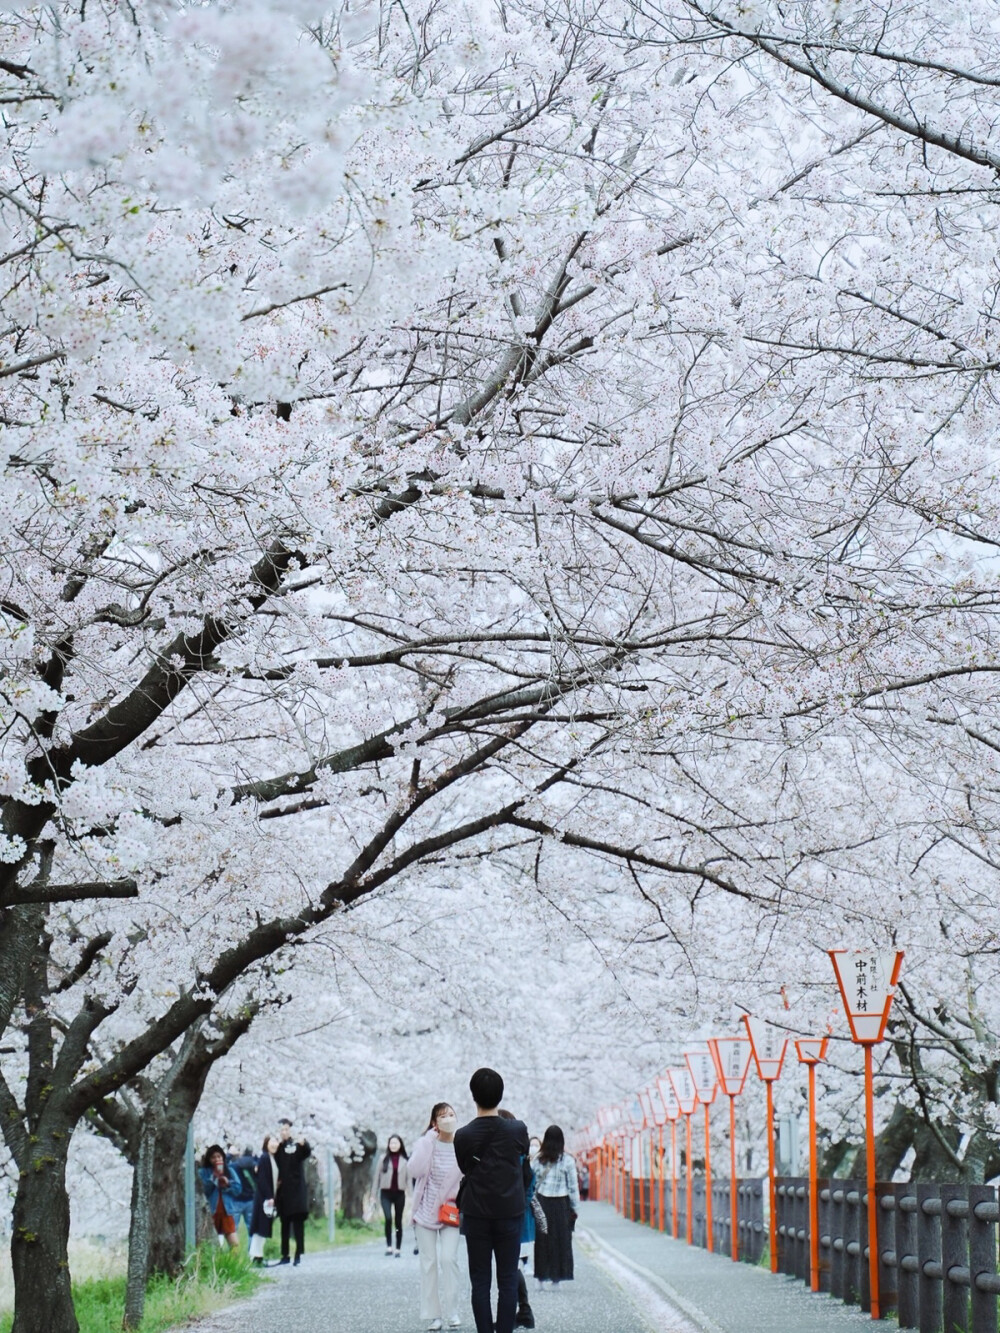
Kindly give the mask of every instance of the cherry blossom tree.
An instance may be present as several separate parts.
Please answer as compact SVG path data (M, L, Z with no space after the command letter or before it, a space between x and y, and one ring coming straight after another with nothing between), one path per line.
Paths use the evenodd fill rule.
M15 1333L74 1328L65 1263L65 1148L78 1121L164 1088L202 1029L210 1042L329 926L375 896L501 865L604 941L616 911L634 932L633 1000L653 1012L668 973L670 1018L687 1026L718 1019L738 960L748 1005L814 977L805 937L848 921L883 940L901 935L928 880L909 868L941 832L952 859L963 835L953 802L915 801L921 774L953 793L972 752L987 766L994 660L991 467L993 287L986 94L992 77L975 10L949 32L928 8L908 7L893 54L866 9L788 10L534 0L451 8L426 0L411 6L274 6L33 11L3 27L4 95L14 110L0 193L6 296L3 639L3 849L0 1019L15 1045L0 1088L5 1137L20 1170L13 1251L20 1292ZM920 1037L942 1022L914 999L910 1015ZM949 1024L966 1022L943 962ZM939 120L921 108L932 84L945 98ZM857 884L876 884L870 909L858 911ZM993 815L978 808L975 857Z

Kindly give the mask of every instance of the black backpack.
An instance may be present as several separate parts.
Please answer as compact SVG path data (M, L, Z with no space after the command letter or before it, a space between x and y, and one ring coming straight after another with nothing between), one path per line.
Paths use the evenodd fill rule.
M239 1187L237 1198L239 1202L246 1202L255 1199L255 1183L251 1174L246 1168L239 1168L230 1164L230 1171L233 1178L233 1183Z

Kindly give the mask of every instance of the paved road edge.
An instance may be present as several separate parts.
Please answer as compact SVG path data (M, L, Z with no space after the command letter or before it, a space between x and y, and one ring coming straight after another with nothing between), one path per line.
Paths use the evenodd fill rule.
M682 1295L666 1281L610 1243L585 1227L579 1227L579 1234L596 1252L604 1251L616 1261L630 1269L651 1285L704 1333L726 1333L710 1317Z

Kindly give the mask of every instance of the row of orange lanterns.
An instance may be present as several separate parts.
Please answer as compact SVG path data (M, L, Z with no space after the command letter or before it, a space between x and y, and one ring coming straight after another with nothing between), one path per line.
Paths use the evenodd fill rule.
M744 1013L740 1035L717 1037L684 1052L684 1064L666 1071L629 1101L599 1109L595 1122L577 1135L577 1148L592 1159L603 1176L627 1139L631 1144L647 1131L658 1131L660 1164L663 1160L663 1131L669 1124L671 1135L673 1233L677 1236L677 1125L680 1118L685 1120L687 1188L686 1243L693 1241L692 1174L692 1120L699 1104L704 1108L704 1145L706 1246L713 1250L712 1186L710 1148L710 1108L720 1090L729 1100L731 1258L738 1260L736 1121L736 1099L742 1095L752 1062L766 1090L766 1134L768 1149L770 1265L773 1273L778 1267L773 1085L782 1074L789 1040L793 1040L798 1061L807 1068L809 1131L810 1275L812 1290L819 1291L818 1163L816 1123L816 1066L826 1058L828 1036L790 1036L772 1023ZM902 950L840 949L829 951L852 1039L864 1049L867 1179L869 1235L876 1236L876 1210L872 1047L883 1040L904 954ZM868 1246L872 1318L879 1319L879 1281L877 1245ZM659 1220L663 1230L664 1182L661 1164L659 1187ZM635 1214L635 1172L630 1170L633 1218Z

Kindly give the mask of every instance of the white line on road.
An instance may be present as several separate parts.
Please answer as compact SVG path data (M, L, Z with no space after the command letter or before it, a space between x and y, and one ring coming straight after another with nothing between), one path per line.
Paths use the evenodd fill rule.
M586 1247L591 1260L606 1271L627 1293L647 1320L654 1333L724 1333L714 1322L693 1306L665 1281L602 1239L582 1228L577 1228L577 1236Z

